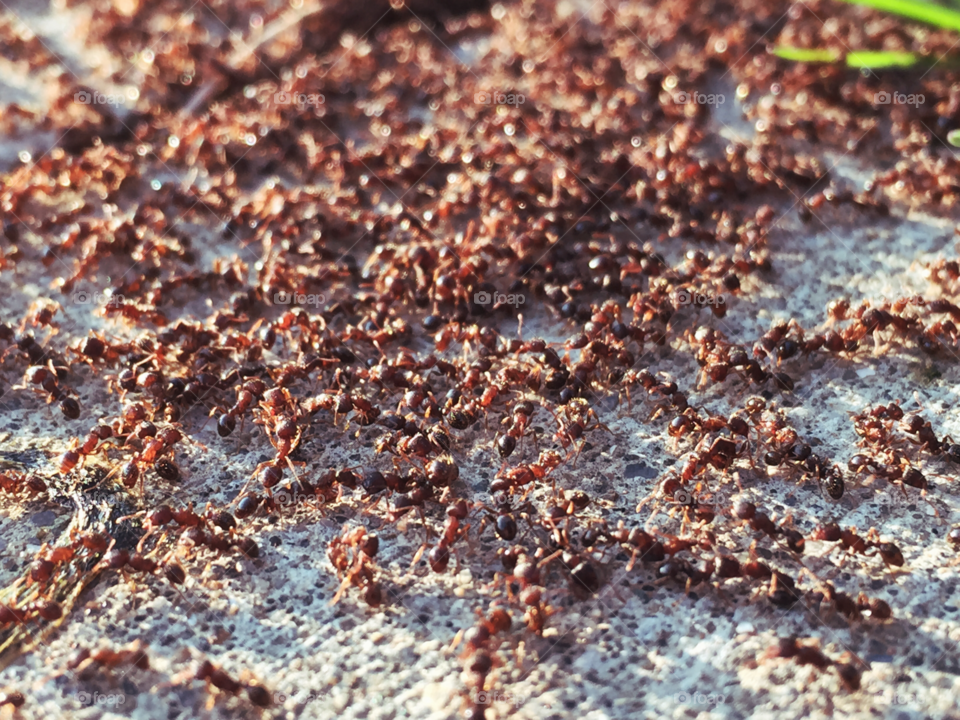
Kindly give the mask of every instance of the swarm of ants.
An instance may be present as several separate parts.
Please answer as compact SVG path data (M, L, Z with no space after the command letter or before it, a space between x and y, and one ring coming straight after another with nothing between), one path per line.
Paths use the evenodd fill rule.
M597 598L634 573L679 597L711 592L719 603L741 595L772 614L804 607L867 629L895 622L899 609L859 582L908 574L914 549L876 530L852 527L832 510L852 496L892 493L929 504L938 523L949 520L938 496L945 468L960 463L960 447L924 408L889 401L850 414L856 443L844 457L831 457L785 410L817 376L816 363L849 364L896 353L948 359L960 346L960 266L955 258L929 264L930 293L876 303L834 299L818 324L779 319L752 342L735 340L723 320L771 277L778 204L792 205L819 167L809 158L787 158L768 142L732 143L704 160L709 118L692 105L681 112L665 93L678 79L632 54L599 64L591 35L524 1L501 11L536 37L557 37L544 62L489 53L476 69L482 73L518 75L537 105L486 109L471 101L477 76L452 68L444 46L421 37L425 21L445 36L501 32L488 9L423 7L416 18L387 5L375 49L350 43L343 66L308 42L282 48L259 70L252 59L260 45L292 28L319 30L310 7L293 16L249 2L217 11L270 30L244 52L204 47L201 24L187 18L155 52L132 128L119 116L86 118L69 144L8 174L0 190L0 273L42 274L44 295L0 321L0 392L65 424L56 455L41 467L0 466L0 494L12 507L74 501L78 510L67 532L42 546L21 576L0 592L0 653L23 651L25 639L67 623L94 578L182 595L211 564L231 560L252 573L264 564L259 535L268 519L310 524L350 509L352 519L326 542L324 567L339 583L327 601L393 611L390 537L412 538L409 568L442 581L466 567L485 569L475 597L496 596L452 642L464 663L463 710L470 719L491 716L475 698L495 685L507 652L540 640L571 604ZM661 438L657 480L632 483L626 511L591 493L582 477L595 452L620 442L625 418ZM912 167L881 174L864 192L820 191L799 206L805 222L830 205L883 215L898 183L911 183L934 201L953 196L954 187L933 186L924 156ZM213 701L271 705L267 688L206 660L175 675L174 684L202 683ZM194 460L212 451L229 456L252 445L267 454L216 494L199 494ZM837 671L842 689L857 692L865 663L857 658L830 659L812 643L790 637L764 656ZM712 40L716 59L756 54L741 72L746 90L771 75L754 27ZM148 666L145 644L82 649L64 671ZM416 45L418 58L377 77L385 107L366 107L342 88L358 84L370 59L391 68ZM549 106L542 92L571 61L579 70L563 83L600 116ZM162 168L205 169L199 185L162 183L132 204L128 194ZM662 19L664 37L690 41L710 34L702 18ZM809 499L824 515L775 512L770 486ZM90 30L113 38L136 34L111 6ZM637 34L611 16L598 25L613 47L633 47ZM413 86L440 109L428 133L419 112L404 112ZM276 92L323 91L322 109L270 102ZM333 128L363 117L372 124L364 142L342 141ZM337 5L330 18L352 32L363 25L367 13ZM69 89L51 115L66 131L79 111ZM41 207L32 199L72 185L85 197ZM473 475L478 451L494 469L479 491ZM597 127L610 128L609 162L596 151ZM694 372L668 374L664 358L687 359ZM144 4L134 20L146 28L157 10ZM843 563L861 568L855 583L839 579ZM362 459L351 465L336 461L335 445ZM945 532L947 548L960 549L960 527ZM12 689L0 703L18 708L26 698ZM199 240L172 219L200 226ZM44 64L43 48L18 43ZM631 71L628 85L605 65Z

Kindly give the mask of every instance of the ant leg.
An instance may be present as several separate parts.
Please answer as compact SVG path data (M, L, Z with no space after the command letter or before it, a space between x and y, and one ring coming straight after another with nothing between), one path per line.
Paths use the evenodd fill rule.
M379 496L374 499L372 503L367 506L363 509L362 514L373 514L373 510L379 505L382 498Z
M145 473L139 471L139 475L140 505L146 508L145 478Z
M744 489L740 479L740 473L736 470L732 475L732 476L737 486L739 493L743 494Z
M581 441L578 446L575 442L574 446L576 449L576 451L572 465L575 469L576 466L583 448L584 442L585 441Z
M335 605L339 600L343 594L352 584L352 578L348 572L347 576L343 580L334 596L329 603L330 606Z
M429 525L427 524L425 514L422 506L417 506L417 510L420 516L422 525L424 529L425 535L424 543L429 543L431 535Z
M145 543L152 535L156 534L156 528L151 528L140 540L137 545L137 553L143 554L143 548Z
M293 461L286 455L284 458L294 477L294 480L299 483L299 477L296 471Z
M934 503L926 497L926 490L921 490L920 497L928 504L932 507L935 515L942 523L942 519L940 513Z
M423 554L428 547L428 543L425 541L418 549L415 554L410 564L410 568L414 568L421 559Z
M756 469L756 459L754 455L753 449L751 445L749 434L744 441L744 449L746 453L746 457L748 458L751 469Z
M597 421L596 424L589 428L586 428L585 431L587 430L600 429L612 435L613 433L609 428L609 427L604 424Z
M654 409L645 422L649 423L653 421L666 411L668 405L664 402L660 402Z
M649 502L657 497L657 490L653 490L655 491L649 494L639 502L636 508L635 512L639 513L643 507L645 505Z
M539 569L555 559L563 554L564 550L562 548L557 550L553 553L547 556L542 559L536 564Z
M718 581L713 583L718 599L725 605L732 608L735 607L735 603L730 598L724 591L720 582ZM688 596L692 586L692 579L688 577L685 592Z

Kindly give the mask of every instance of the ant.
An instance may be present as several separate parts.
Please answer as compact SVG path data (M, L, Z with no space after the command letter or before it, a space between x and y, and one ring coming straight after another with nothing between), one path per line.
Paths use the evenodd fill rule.
M809 539L824 542L839 542L847 552L867 556L877 553L890 571L895 567L902 567L905 563L903 555L899 547L891 542L882 542L875 528L871 528L865 537L858 535L855 528L841 529L837 524L830 523L816 527Z
M553 554L539 560L521 552L513 569L511 575L519 585L520 591L518 599L522 605L527 606L524 615L524 620L529 630L541 636L546 626L546 618L555 611L543 600L543 588L541 580L541 568L563 553L559 550Z
M48 488L47 484L41 477L32 474L30 475L14 470L0 471L0 490L9 493L16 493L25 492L35 496L47 492Z
M112 299L103 306L102 313L107 318L118 316L128 323L141 324L145 321L159 327L167 325L168 321L165 315L146 304L129 301L118 297Z
M473 691L468 712L465 716L471 720L483 720L486 704L482 699L488 676L497 663L495 652L503 636L512 628L512 621L508 612L502 608L493 605L486 616L477 610L478 622L466 631L460 630L455 637L449 649L454 650L462 641L466 647L460 657L464 664L464 672L469 676L469 684Z
M34 390L39 393L45 393L47 397L47 403L58 402L58 407L66 419L75 420L79 418L81 413L81 407L78 401L67 393L58 383L58 379L65 373L65 368L55 368L52 360L48 360L46 365L34 365L28 368L24 376L24 385L14 386L14 390L25 387L40 386Z
M551 472L562 464L563 460L558 452L551 450L542 450L534 464L520 465L514 468L501 469L498 473L490 487L490 493L508 492L513 489L534 483L547 477Z
M887 405L879 405L873 408L867 408L860 414L849 413L854 424L855 432L863 438L862 443L879 447L886 447L889 443L889 433L894 423L903 419L904 413L898 402L893 402Z
M554 437L565 448L582 437L583 433L599 428L612 435L608 427L600 422L595 410L590 407L586 399L582 398L575 398L561 408L558 420L559 429ZM578 448L573 462L574 467L582 449L582 444ZM591 418L594 422L593 426L589 424Z
M139 422L126 438L126 445L132 445L139 449L130 460L112 470L105 479L117 474L124 487L131 489L140 481L141 497L145 492L142 465L152 466L161 478L171 483L180 480L180 471L177 465L163 455L172 452L175 445L185 439L184 433L178 428L172 425L160 428L153 423L145 420L145 410L138 404L130 407L124 414L124 423L133 422L140 418ZM89 435L86 442L78 449L82 452L93 438ZM66 454L61 461L61 473L66 459ZM106 436L106 430L97 432Z
M171 682L176 683L192 680L199 680L227 695L237 695L244 689L248 698L253 705L260 708L267 708L271 706L273 701L271 693L259 683L239 681L233 678L222 669L205 659L193 670L186 670L174 676Z
M247 381L237 387L237 399L233 406L224 412L219 407L211 410L210 417L220 412L217 422L217 432L220 437L227 437L233 433L236 428L238 416L241 420L241 432L243 427L242 423L246 414L263 395L266 390L263 382L258 379Z
M428 562L432 571L436 573L444 573L449 565L451 547L461 538L467 535L470 525L461 526L468 516L470 507L466 501L460 500L446 508L446 520L445 520L438 544L432 548L428 554ZM427 547L426 541L414 555L411 566L415 565L419 561Z
M684 491L684 482L681 475L670 471L653 492L639 502L636 508L636 512L640 512L644 505L658 497L667 499L676 506L668 512L672 516L678 507L682 509L685 524L695 516L698 520L711 523L715 515L711 502L700 503L700 499L708 500L708 493L704 488L702 482L698 482L692 492ZM659 512L656 508L651 515L651 519Z
M517 447L519 441L522 452L522 440L528 427L530 420L536 409L536 405L530 401L522 400L514 405L512 415L503 417L502 424L507 427L507 431L496 439L497 451L501 458L505 459L511 455Z
M364 527L360 526L352 527L345 525L340 535L332 539L328 545L327 554L342 582L330 603L332 605L338 602L344 591L351 585L363 589L363 600L372 608L378 608L383 602L383 594L380 584L375 580L376 568L373 559L379 550L379 538L375 535L368 535Z
M122 355L130 354L133 349L129 344L109 342L104 335L100 333L91 332L90 336L79 342L76 347L70 346L66 350L92 366L98 361L109 363L116 363Z
M762 533L776 541L782 536L790 550L798 555L803 554L805 547L805 542L802 534L793 528L783 526L790 521L789 515L778 527L769 515L757 509L755 504L745 500L740 500L730 509L734 517L745 522L753 531Z
M831 603L836 611L853 621L857 621L863 619L863 613L869 613L871 618L883 621L892 618L892 611L887 603L879 599L871 599L861 592L856 599L844 593L837 591L831 583L822 583L821 592L816 595Z
M119 650L103 647L93 649L83 648L67 663L67 669L76 671L81 677L88 670L94 667L107 668L115 668L130 665L142 670L147 670L150 666L149 658L146 652L144 644L139 640L135 640L126 647Z
M480 530L481 534L488 518L492 518L495 535L501 540L509 543L515 540L519 531L516 517L520 513L534 510L533 505L528 502L516 507L510 504L509 496L505 494L499 494L495 496L496 508L494 512L488 508L481 506L486 515L481 524Z
M771 647L763 654L762 659L791 659L799 665L811 665L821 672L832 666L836 668L842 684L848 691L854 692L860 689L862 672L846 659L839 661L833 661L818 649L818 643L809 641L801 643L795 635L787 638L780 638L775 646Z
M20 691L2 691L0 694L0 708L7 706L14 709L14 711L22 707L26 702L25 696Z
M916 436L915 443L920 445L921 450L925 450L933 455L945 454L952 462L960 462L960 446L948 435L938 440L932 428L931 423L927 421L919 414L911 414L903 417L901 423L902 429L909 434Z
M570 526L577 513L585 510L591 501L590 497L582 491L570 491L561 494L555 504L550 505L539 521L540 525L550 533L556 546L567 549L571 548ZM535 511L533 506L529 501L515 508L508 505L505 500L499 498L495 528L497 536L509 542L515 538L517 529L514 517L515 513Z
M302 435L302 428L297 423L296 406L287 389L275 388L264 393L261 405L269 411L260 417L267 431L267 436L276 451L275 459L260 463L255 469L253 474L267 490L279 483L282 478L281 464L285 462L297 480L298 477L295 466L289 455L298 448ZM293 410L293 417L281 413Z
M849 469L856 474L866 471L873 476L885 479L890 483L898 484L905 498L907 495L906 486L917 488L921 491L920 496L933 508L935 515L939 517L940 513L936 506L926 498L926 492L929 486L925 474L911 464L906 459L901 457L892 449L888 449L888 462L880 463L863 454L857 454L851 457L848 463Z
M44 327L51 328L54 334L60 329L54 322L54 318L57 312L62 310L62 306L57 302L46 299L39 299L32 302L28 309L26 314L19 327L19 332L23 333L28 325L35 328L40 327Z

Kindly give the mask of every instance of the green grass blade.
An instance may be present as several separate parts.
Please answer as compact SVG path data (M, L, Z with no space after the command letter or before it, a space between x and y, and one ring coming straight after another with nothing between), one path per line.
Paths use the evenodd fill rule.
M809 49L781 46L777 46L774 50L774 55L783 59L796 62L819 63L833 63L841 60L841 54L835 51L827 49Z
M950 9L942 6L911 0L840 0L845 3L868 7L939 27L960 32L960 11Z
M860 68L871 68L910 67L921 61L920 56L907 52L894 52L858 51L847 53L846 58L846 63L849 67Z
M924 61L923 57L907 52L864 51L852 52L844 55L840 52L828 49L810 49L779 46L774 49L774 55L783 59L795 62L818 63L835 63L844 61L848 67L857 68L877 68L910 67Z

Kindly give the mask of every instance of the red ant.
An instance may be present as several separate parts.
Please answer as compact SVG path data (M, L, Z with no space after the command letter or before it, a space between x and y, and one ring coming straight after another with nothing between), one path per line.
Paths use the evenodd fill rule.
M871 528L865 537L859 536L854 528L842 529L834 523L818 526L811 535L809 539L824 542L840 542L842 547L850 553L867 556L873 554L871 551L878 553L886 566L890 569L904 565L904 558L898 546L889 542L881 542L879 535L875 528Z
M235 680L222 669L218 667L208 660L203 660L195 670L186 670L174 676L171 682L176 683L192 680L199 680L228 695L238 695L241 690L245 690L248 698L253 705L262 708L271 707L273 699L269 691L261 685L255 682L247 682Z
M501 641L498 636L503 636L511 629L512 623L509 613L501 608L493 606L485 618L478 610L479 621L472 627L458 632L449 649L454 650L461 641L466 645L461 657L464 662L464 671L469 677L469 683L475 692L471 699L470 709L466 716L471 720L483 720L487 703L483 701L484 690L488 676L496 664L495 650Z
M798 665L812 665L818 670L823 671L832 666L836 668L842 684L849 692L854 692L860 689L862 672L848 661L833 661L818 649L817 644L809 642L801 644L795 635L788 638L781 638L776 645L767 650L763 655L763 659L793 659Z
M332 605L338 601L347 588L352 585L363 589L363 600L374 609L383 603L383 593L380 585L375 579L375 566L373 559L378 552L379 540L376 535L369 535L362 526L352 527L345 525L342 532L329 543L327 554L337 573L343 579L340 586L330 603Z

